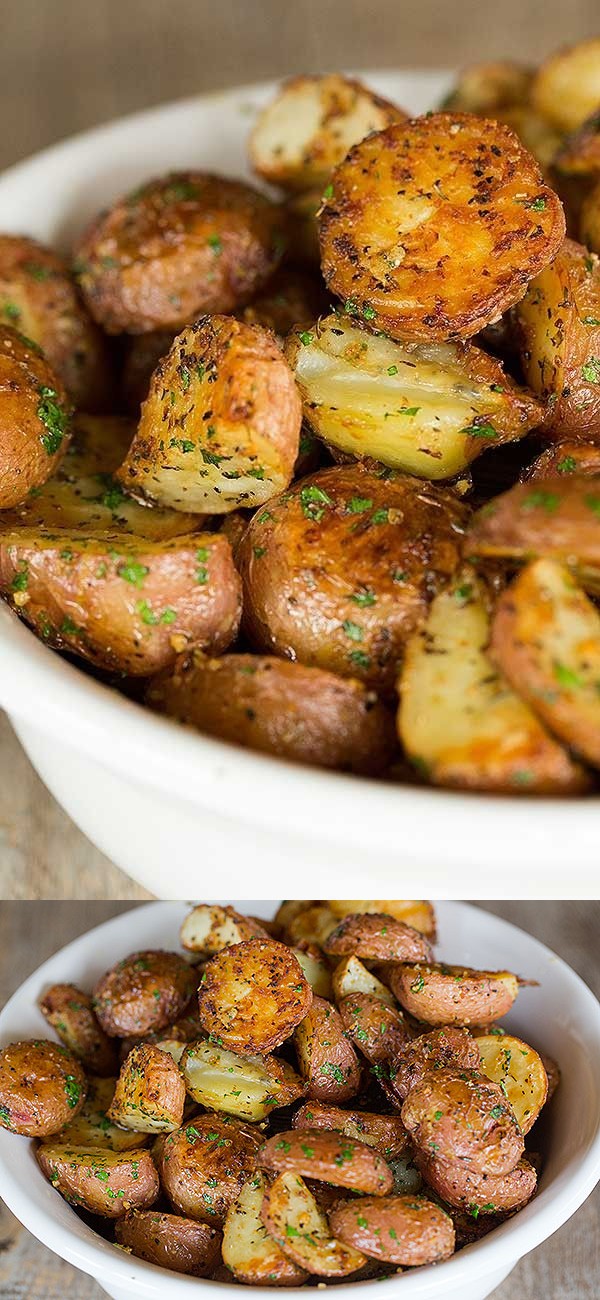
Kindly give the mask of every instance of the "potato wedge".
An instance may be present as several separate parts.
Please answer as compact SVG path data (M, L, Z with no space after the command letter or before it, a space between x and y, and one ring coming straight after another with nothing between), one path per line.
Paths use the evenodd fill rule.
M286 1172L279 1175L265 1191L261 1213L262 1220L267 1230L275 1239L288 1257L307 1272L326 1277L343 1277L358 1271L366 1262L362 1253L338 1241L332 1236L326 1215L319 1207L314 1196L302 1178L294 1173Z
M461 570L454 583L434 599L426 623L408 642L399 685L398 733L407 755L420 773L435 785L481 790L533 794L570 793L586 789L587 780L583 771L545 730L534 713L495 668L487 652L490 634L489 595L481 579L470 569Z
M414 1086L421 1083L427 1073L446 1067L461 1068L468 1070L479 1070L486 1075L488 1073L481 1065L478 1044L465 1027L449 1025L421 1035L406 1042L394 1061L394 1069L390 1076L392 1092L404 1101Z
M537 70L531 86L531 102L538 111L560 130L569 131L576 130L600 103L600 39L591 38L573 45L564 47L548 57Z
M265 1175L258 1170L242 1187L237 1198L229 1207L224 1225L222 1251L224 1263L237 1281L248 1285L275 1286L300 1286L307 1280L308 1274L285 1255L275 1240L268 1233L261 1219L262 1202L267 1186Z
M88 1150L106 1150L118 1152L141 1148L149 1144L149 1138L142 1134L121 1128L110 1121L107 1113L112 1102L117 1079L108 1077L97 1077L90 1075L87 1079L87 1088L85 1100L81 1109L60 1131L58 1135L61 1145ZM53 1145L56 1139L51 1137L47 1140Z
M96 984L93 997L96 1014L105 1032L110 1036L142 1035L165 1027L186 1009L197 987L197 979L193 970L178 954L159 950L148 950L131 954L104 974Z
M335 1000L338 1004L344 999L355 994L367 994L376 998L394 1010L397 1006L396 1001L390 990L354 955L341 960L333 971L332 980Z
M440 106L442 110L474 113L478 115L495 117L496 110L527 103L534 69L510 60L499 60L473 65L462 69L458 79Z
M201 1277L210 1276L220 1257L221 1236L217 1229L180 1216L156 1210L131 1210L116 1222L115 1229L116 1242L135 1256L155 1265L180 1273Z
M427 1198L406 1195L386 1197L383 1202L378 1198L364 1197L358 1202L348 1202L335 1207L330 1215L330 1227L337 1238L372 1258L408 1267L417 1267L438 1262L452 1255L455 1245L454 1226L449 1215Z
M304 1177L367 1194L385 1196L393 1189L393 1177L385 1159L376 1152L373 1147L361 1141L352 1141L339 1132L321 1129L299 1130L294 1129L276 1134L263 1143L257 1158L258 1164L269 1172L295 1172Z
M290 483L299 449L301 405L292 374L272 333L260 326L247 324L223 315L204 316L180 333L154 373L135 438L116 478L135 496L182 511L225 513L241 507L258 507Z
M402 1053L410 1037L410 1030L400 1010L389 1007L376 996L365 993L355 993L339 1001L339 1011L346 1034L372 1065L376 1076L384 1085L395 1072L397 1059Z
M515 1116L523 1134L527 1134L535 1122L546 1101L548 1093L548 1078L541 1058L537 1052L525 1042L508 1034L478 1036L475 1042L480 1059L479 1069L488 1078L499 1084Z
M303 1103L296 1111L292 1121L293 1128L302 1130L315 1129L335 1130L352 1141L358 1141L376 1149L387 1161L392 1162L405 1155L409 1149L409 1138L398 1114L382 1114L344 1108L314 1100Z
M418 1020L433 1025L451 1026L489 1025L506 1014L515 1001L519 991L519 979L508 971L483 971L456 965L413 963L400 963L390 968L390 982L393 992L403 1007Z
M522 474L523 481L534 482L554 477L574 474L585 475L600 475L600 445L595 443L569 441L561 440L551 444L534 459Z
M334 449L358 458L372 457L386 466L430 480L442 480L456 475L485 450L519 438L543 421L544 405L506 375L499 361L471 343L431 342L397 342L383 334L370 335L351 318L357 314L346 306L350 314L332 313L309 328L298 327L289 334L284 351L299 388L305 420L319 437Z
M331 1000L333 995L333 988L330 968L326 960L322 955L320 950L315 944L306 943L292 949L300 965L304 975L313 990L313 994L321 998Z
M498 665L548 727L572 749L597 768L600 764L600 616L596 607L576 583L568 568L544 558L526 566L500 597L492 627L491 654Z
M388 769L397 749L393 715L370 688L355 680L344 679L325 670L265 655L229 654L212 659L199 652L178 662L173 672L151 682L146 698L151 707L218 738L287 760L375 776Z
M218 1226L223 1224L229 1207L235 1200L242 1187L255 1168L257 1152L261 1144L262 1134L250 1126L228 1116L210 1114L196 1116L180 1130L167 1135L157 1157L157 1163L163 1188L175 1208L192 1219Z
M338 916L343 918L351 914L381 912L392 916L428 936L435 943L436 929L435 911L431 902L423 900L415 901L393 900L327 900L327 906Z
M456 569L465 509L452 494L439 487L397 475L348 465L322 470L294 486L255 515L238 548L237 558L244 585L244 627L255 648L362 680L375 689L391 691L406 640L422 618L432 593Z
M291 922L302 913L314 905L314 900L283 900L277 909L274 919L274 923L279 929L279 937L285 937Z
M284 926L288 943L295 944L302 942L309 942L322 949L328 934L334 929L337 923L337 919L327 906L316 903L300 902L298 906L298 910L293 913L288 909ZM276 914L279 917L281 910ZM284 903L284 908L289 906Z
M282 84L275 97L259 114L249 140L250 158L255 171L264 179L291 191L305 191L326 184L333 168L343 160L351 147L372 132L381 130L392 122L406 120L406 114L392 103L377 95L361 82L339 74L295 76Z
M556 255L565 233L564 213L557 195L545 184L537 164L510 129L500 123L460 113L436 113L391 126L356 145L333 174L331 196L326 198L319 219L323 273L328 287L374 327L396 338L428 341L470 337L521 299L527 283Z
M71 408L62 382L50 367L38 345L13 329L0 324L0 510L8 509L22 503L30 492L42 486L55 470L67 448L70 435Z
M115 1045L104 1032L96 1018L91 998L72 984L56 984L49 988L39 1002L40 1009L46 1020L56 1031L62 1042L82 1063L86 1071L94 1075L105 1076L115 1075L117 1067L117 1055Z
M401 1109L402 1121L416 1147L428 1154L433 1152L442 1160L457 1160L465 1167L478 1173L503 1174L512 1171L524 1152L524 1139L512 1109L499 1084L491 1081L478 1071L463 1070L460 1066L430 1070L410 1091Z
M187 915L180 929L180 938L182 946L204 958L212 956L223 949L253 937L268 938L267 933L260 924L252 918L242 915L229 906L223 907L216 904L199 904Z
M281 209L246 183L198 171L186 171L150 180L99 216L80 241L76 251L75 274L91 314L109 334L142 333L158 329L178 329L204 312L231 312L252 298L277 266L285 246Z
M30 1137L44 1137L58 1133L82 1108L86 1094L86 1080L81 1064L67 1048L50 1041L36 1040L11 1043L0 1051L0 1126L18 1134Z
M215 955L206 965L198 993L200 1020L205 1032L217 1037L221 1045L244 1055L269 1052L285 1041L308 1012L312 1002L312 991L293 953L285 945L270 939L253 938Z
M244 1120L258 1121L267 1117L273 1109L290 1104L304 1095L305 1089L303 1082L288 1063L273 1056L247 1055L242 1056L227 1050L212 1041L198 1041L187 1045L179 1061L188 1092L194 1100L212 1110L226 1113Z
M437 1153L429 1154L416 1152L415 1161L425 1181L448 1205L467 1210L475 1217L479 1214L502 1214L522 1208L536 1192L537 1180L535 1169L527 1159L521 1159L512 1170L503 1174L483 1174L472 1171L460 1160L448 1161L440 1159Z
M333 956L347 956L354 955L365 960L385 962L430 960L433 954L431 946L426 937L403 921L384 913L356 913L345 917L328 936L324 945L327 954Z
M344 1032L344 1024L339 1013L331 1003L318 996L313 996L312 1003L306 1015L296 1027L294 1033L294 1041L300 1072L308 1085L308 1096L321 1100L341 1103L355 1097L360 1088L361 1074L358 1057Z
M36 1151L36 1158L42 1171L56 1189L71 1204L108 1219L117 1219L133 1208L144 1209L150 1206L157 1200L160 1191L158 1175L149 1152L141 1148L118 1152L101 1149L83 1149L60 1143L44 1143Z
M107 1113L109 1120L125 1128L144 1133L169 1132L180 1127L183 1119L186 1094L184 1079L171 1055L150 1043L141 1043L132 1049L121 1068L112 1101Z

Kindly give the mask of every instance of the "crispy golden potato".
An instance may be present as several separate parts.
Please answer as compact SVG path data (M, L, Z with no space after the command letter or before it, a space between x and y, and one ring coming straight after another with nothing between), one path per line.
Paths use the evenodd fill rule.
M315 1129L303 1130L295 1129L275 1134L263 1144L257 1160L261 1167L275 1173L295 1172L304 1177L367 1194L385 1197L393 1188L393 1178L386 1161L369 1145L361 1141L352 1141L334 1130Z
M204 958L212 956L223 949L253 937L268 938L267 932L259 922L250 917L241 915L231 906L222 907L216 904L199 904L187 915L180 929L180 938L182 946Z
M142 1134L121 1128L110 1121L107 1113L112 1102L117 1080L113 1077L96 1077L92 1075L87 1077L87 1088L85 1100L81 1109L60 1131L59 1135L61 1144L70 1147L82 1148L87 1151L99 1149L117 1152L140 1148L148 1144L149 1138ZM49 1140L51 1146L55 1140L52 1136Z
M535 1050L522 1040L507 1034L500 1035L492 1034L477 1037L476 1046L480 1059L479 1069L485 1076L499 1084L515 1116L523 1134L527 1134L535 1122L546 1101L548 1093L548 1078L541 1058Z
M150 1263L173 1271L198 1277L208 1277L219 1260L221 1236L217 1229L184 1217L155 1210L132 1210L118 1220L115 1226L116 1242L137 1257Z
M354 913L385 913L392 916L428 936L435 943L436 931L435 911L431 902L424 900L407 901L403 900L328 900L327 905L336 915L343 918Z
M397 1057L401 1055L410 1036L410 1031L400 1010L391 1008L375 995L358 992L342 999L339 1004L339 1011L346 1033L360 1051L375 1068L376 1077L384 1084L394 1074Z
M486 1071L481 1065L478 1045L465 1027L449 1025L431 1031L406 1042L394 1061L394 1070L390 1075L392 1091L404 1101L414 1086L421 1083L427 1073L447 1067Z
M178 329L202 313L231 312L251 299L276 268L285 246L281 208L243 182L198 171L186 171L150 180L99 216L79 242L76 252L75 273L91 314L109 334L122 333L142 334L157 329Z
M518 995L519 979L508 971L483 971L456 965L413 963L400 963L390 968L390 983L394 993L403 1007L418 1020L433 1025L451 1026L489 1025L507 1013Z
M511 128L524 146L533 156L540 166L543 175L555 189L552 165L564 138L562 133L550 123L546 117L534 110L530 103L509 105L489 115ZM562 200L562 194L558 189L559 196Z
M275 1240L268 1233L261 1219L262 1203L267 1184L264 1174L258 1170L242 1187L236 1200L230 1205L224 1225L222 1251L224 1263L238 1282L269 1287L286 1286L300 1286L307 1280L308 1274L285 1255Z
M143 334L127 336L120 380L120 387L124 408L134 416L139 417L140 407L147 397L153 373L161 359L166 355L172 346L176 331L172 328L163 330L153 330Z
M239 507L258 507L290 483L298 453L301 421L301 402L289 368L271 331L222 315L204 316L178 334L171 348L155 370L135 438L117 477L127 490L139 498L184 511L226 513Z
M322 950L328 934L337 926L337 919L327 906L316 903L301 901L296 904L285 904L279 909L276 919L285 914L285 920L282 924L286 934L286 940L293 945L303 942L310 942Z
M196 1101L206 1107L244 1120L259 1121L267 1117L273 1109L291 1104L305 1094L305 1085L287 1061L281 1060L272 1055L239 1055L209 1040L191 1042L182 1053L180 1065L189 1095Z
M258 649L363 680L375 689L392 690L405 642L421 620L433 591L456 569L465 509L450 492L393 474L390 478L356 465L325 469L296 485L255 515L239 546L237 558L244 585L244 624L248 637Z
M524 1150L523 1136L511 1107L498 1083L489 1080L477 1070L464 1070L457 1066L430 1070L410 1091L401 1109L402 1121L416 1146L428 1154L433 1151L440 1160L457 1160L467 1168L479 1173L498 1174L507 1173L515 1167Z
M293 191L306 191L318 186L325 186L333 168L343 160L351 147L372 132L381 130L392 122L406 120L406 114L395 105L379 96L362 83L339 74L295 76L282 84L273 100L259 114L249 140L250 158L255 171L267 181Z
M399 685L398 733L406 753L421 775L437 785L469 789L532 794L566 794L584 790L589 782L582 770L545 730L533 712L495 668L488 654L490 630L489 594L482 580L471 569L462 569L454 583L434 599L426 623L408 642Z
M363 959L384 962L431 960L433 953L429 941L417 930L394 916L383 913L355 913L345 917L328 936L324 945L326 953L332 956L356 956Z
M387 1197L383 1200L365 1196L358 1202L347 1202L335 1207L330 1215L331 1230L339 1239L370 1257L389 1263L412 1267L435 1263L450 1256L454 1252L455 1236L452 1220L440 1207L424 1197L407 1195Z
M343 1244L332 1236L326 1214L320 1209L315 1197L301 1177L292 1172L280 1173L271 1185L265 1188L261 1216L266 1229L275 1239L290 1259L307 1272L327 1277L343 1277L356 1272L365 1265L365 1256L360 1252Z
M354 955L343 959L334 969L332 980L335 999L338 1004L344 999L354 994L366 994L377 999L394 1010L397 1006L396 1001L390 990Z
M600 475L600 443L567 441L567 439L552 443L541 452L522 473L522 480L526 482L534 482L560 475L582 474L593 475Z
M50 987L39 1001L38 1005L46 1020L53 1027L64 1044L82 1063L86 1072L99 1076L110 1076L115 1074L117 1067L117 1054L115 1044L107 1036L96 1019L91 998L72 984L57 984Z
M309 324L328 309L330 299L321 280L306 269L302 270L292 266L285 266L278 270L269 282L240 313L242 319L248 324L255 324L271 330L281 342L293 327L302 324Z
M158 1176L149 1152L141 1148L118 1152L101 1149L81 1149L62 1143L44 1143L36 1151L36 1158L42 1171L56 1189L71 1204L108 1219L117 1219L132 1209L145 1209L156 1201L160 1191Z
M372 457L386 466L432 480L447 479L457 474L485 450L519 438L543 421L544 405L506 375L499 361L471 343L433 342L397 342L381 333L372 336L345 314L334 312L310 327L293 329L286 342L285 353L299 388L305 420L328 446L357 458Z
M312 1004L303 1020L295 1027L294 1040L300 1072L308 1085L308 1096L324 1101L343 1102L354 1097L360 1091L361 1073L358 1058L344 1031L344 1024L339 1013L331 1003L318 996L313 996Z
M534 107L560 130L569 131L577 129L596 108L600 102L600 40L592 38L571 46L564 47L548 57L537 70L531 86L531 100Z
M82 1109L86 1095L86 1079L81 1065L74 1055L63 1046L47 1040L13 1042L0 1051L0 1126L27 1137L44 1137L56 1134Z
M311 1129L335 1130L352 1141L358 1141L376 1149L386 1160L391 1162L406 1154L409 1147L409 1138L398 1114L382 1114L344 1108L314 1100L310 1100L301 1105L295 1112L292 1122L293 1128L302 1130Z
M70 433L71 408L62 382L50 367L38 345L14 329L0 325L0 506L2 510L16 506L50 477L67 449Z
M475 515L466 536L465 547L468 554L489 557L507 558L518 563L540 556L562 563L573 570L584 586L596 591L600 588L600 530L597 525L600 512L600 478L579 473L557 476L540 485L518 484L481 508Z
M289 254L293 261L302 264L313 270L320 270L320 252L318 218L323 200L323 185L309 190L290 195L285 205L286 232L288 243Z
M200 653L179 661L173 672L151 683L146 697L150 706L221 739L288 760L376 776L391 764L397 747L393 715L370 689L357 680L345 679L324 670L263 655L231 654L211 659Z
M468 1209L471 1213L498 1214L513 1212L523 1207L534 1195L537 1183L536 1171L527 1159L520 1160L514 1169L502 1174L483 1174L472 1171L460 1160L443 1160L436 1154L416 1152L415 1161L426 1182L448 1205Z
M170 1132L180 1127L183 1118L186 1095L184 1079L171 1055L150 1043L140 1043L131 1050L123 1064L117 1081L113 1098L107 1113L109 1120L125 1128L141 1133Z
M269 1052L285 1041L308 1012L312 1002L312 991L295 956L285 945L270 939L255 938L240 943L217 954L207 963L198 993L200 1020L205 1032L217 1037L221 1045L243 1055Z
M545 184L537 164L510 129L500 123L460 113L436 113L393 125L357 144L333 174L331 196L326 199L319 220L323 272L327 285L373 327L400 339L444 340L471 336L519 300L527 284L555 255L565 234L564 214L558 196Z
M541 559L525 567L500 597L492 627L491 654L508 678L550 729L576 752L595 766L600 766L600 615L597 608L576 583L567 568L549 559Z
M229 1207L235 1200L242 1187L255 1168L257 1152L261 1144L262 1134L250 1126L227 1116L210 1114L197 1116L177 1132L168 1134L157 1157L157 1162L163 1188L175 1208L192 1219L218 1226L223 1224Z
M51 368L63 383L74 405L86 411L102 411L109 408L113 394L113 379L105 340L80 299L66 264L55 252L27 237L2 234L0 238L0 317L41 348Z
M330 967L317 945L302 941L301 945L292 949L300 965L304 975L316 996L330 1000L333 995L333 988Z
M534 69L510 60L500 60L491 62L475 64L462 70L457 81L440 106L445 111L474 113L478 115L495 117L496 110L527 103Z
M96 1014L105 1032L110 1036L140 1035L163 1028L184 1012L196 989L197 979L193 970L178 954L161 950L148 950L131 954L104 974L97 983L93 995Z

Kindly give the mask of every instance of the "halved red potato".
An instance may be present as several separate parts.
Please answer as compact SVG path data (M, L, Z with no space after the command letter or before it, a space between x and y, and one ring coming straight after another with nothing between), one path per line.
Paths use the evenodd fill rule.
M256 1121L264 1119L276 1108L289 1105L305 1095L304 1082L288 1062L271 1055L241 1055L227 1050L209 1039L189 1043L185 1048L180 1059L180 1065L189 1095L196 1101L209 1109L245 1120Z
M107 1113L109 1120L123 1127L139 1132L168 1132L179 1128L183 1119L186 1096L184 1079L171 1055L150 1043L140 1043L131 1050L124 1062L117 1080L114 1095Z
M306 1015L296 1027L294 1033L294 1042L300 1071L308 1086L308 1095L316 1099L334 1102L342 1102L353 1098L359 1091L361 1080L360 1064L351 1042L345 1032L344 1023L338 1011L332 1004L321 997L313 995L312 1003Z
M256 1157L262 1138L260 1131L229 1116L210 1114L197 1115L176 1132L167 1134L156 1157L163 1189L176 1210L193 1219L219 1226L223 1224L229 1207L256 1166Z
M261 1217L263 1198L268 1185L264 1174L259 1169L245 1182L236 1199L229 1207L224 1225L222 1250L224 1263L237 1281L249 1285L276 1286L300 1286L307 1280L308 1274L285 1255L275 1240L266 1230Z
M223 949L253 937L268 938L267 934L259 922L250 917L242 915L230 906L221 907L217 904L205 904L197 904L186 917L180 928L180 939L183 947L205 958L215 954Z
M82 1107L76 1114L59 1132L60 1144L70 1148L81 1148L88 1151L97 1150L124 1151L141 1148L149 1144L149 1136L121 1128L109 1120L108 1111L113 1099L117 1079L113 1077L98 1077L91 1075L87 1079L86 1097ZM55 1144L55 1137L49 1137L50 1146Z
M218 1039L220 1045L244 1055L269 1052L286 1040L308 1012L313 999L312 991L293 952L283 944L270 939L253 938L217 953L206 965L198 993L200 1020L205 1031Z
M217 1229L184 1217L155 1210L131 1210L115 1223L116 1242L137 1257L155 1265L177 1272L198 1277L205 1277L211 1274L220 1257L221 1236Z
M10 327L0 325L0 509L4 510L16 506L26 498L30 492L42 486L55 470L67 448L71 430L71 409L65 388L47 361L38 345Z
M561 440L551 444L540 453L522 474L523 481L534 482L554 477L574 474L585 475L600 475L600 445L590 442L578 442L565 440Z
M400 1010L384 1004L377 996L358 992L343 998L339 1004L339 1012L347 1035L372 1065L383 1067L382 1071L376 1071L378 1077L385 1079L394 1074L397 1060L411 1036L410 1030Z
M339 1132L324 1129L304 1130L295 1129L276 1134L267 1140L261 1148L257 1159L259 1166L271 1172L296 1172L301 1176L367 1194L386 1196L393 1188L393 1176L385 1160L372 1146L363 1142L350 1140Z
M338 1004L344 999L357 994L365 994L377 999L394 1010L397 1006L396 1000L388 987L384 984L354 955L341 960L334 970L332 980L335 999Z
M47 1040L36 1040L10 1043L0 1051L0 1126L18 1134L30 1137L44 1137L56 1134L81 1110L85 1100L87 1085L82 1065L66 1047Z
M524 1153L524 1140L512 1108L499 1084L491 1081L477 1070L469 1070L454 1066L429 1071L410 1091L401 1109L402 1121L415 1145L428 1155L433 1153L442 1160L455 1160L465 1167L479 1173L502 1174L510 1172Z
M546 59L537 70L531 88L531 99L534 106L552 123L561 130L567 131L576 129L597 107L600 100L600 39L591 38L569 46L564 46Z
M404 900L328 900L327 905L336 915L343 918L351 914L366 913L383 913L392 916L428 936L435 943L436 927L435 909L431 902L424 900L405 901Z
M86 1071L93 1075L106 1076L114 1075L117 1068L117 1056L115 1045L104 1032L96 1018L91 997L72 984L55 984L48 989L39 1001L40 1010L65 1045L82 1063Z
M328 936L324 944L325 950L329 955L336 956L354 955L365 960L388 962L430 960L433 954L430 943L420 932L401 920L385 913L355 913L345 917Z
M408 1267L417 1267L438 1262L452 1255L455 1245L454 1227L450 1217L441 1207L424 1197L413 1195L387 1197L383 1200L366 1196L355 1202L346 1202L333 1209L329 1217L331 1229L338 1239L375 1259Z
M133 1208L143 1209L154 1204L160 1192L158 1175L149 1151L140 1148L117 1152L103 1149L86 1149L72 1147L61 1142L42 1144L35 1153L40 1168L56 1190L71 1204L108 1219L117 1219Z
M508 1034L498 1035L491 1034L476 1037L475 1044L480 1060L479 1068L484 1075L499 1084L515 1116L523 1134L529 1132L546 1102L548 1094L548 1079L542 1059L538 1053L524 1041Z
M327 936L335 927L337 923L337 919L327 906L316 903L305 902L299 902L293 913L285 903L283 908L288 908L286 920L284 926L287 942L294 944L305 942L313 943L322 950Z
M534 72L533 68L510 60L498 60L474 64L462 69L450 92L446 95L440 107L447 111L459 111L494 117L497 110L519 104L527 104L530 87Z
M447 1025L418 1036L406 1042L396 1057L390 1080L391 1089L404 1101L414 1086L421 1083L426 1073L448 1067L487 1071L481 1067L478 1043L464 1027Z
M416 1152L415 1161L425 1181L448 1205L467 1209L473 1214L498 1214L513 1212L527 1204L536 1191L537 1177L534 1167L526 1158L519 1161L512 1170L502 1174L483 1174L472 1171L460 1160L442 1160L437 1153L429 1154Z
M466 536L465 549L468 554L491 558L507 558L519 564L540 556L565 564L577 574L586 588L600 591L600 530L597 525L600 514L600 477L575 473L571 475L559 475L541 484L519 483L481 508L474 516Z
M359 1141L375 1149L387 1160L392 1162L407 1153L409 1149L409 1138L398 1114L382 1114L355 1109L344 1108L314 1100L310 1100L302 1104L295 1112L292 1122L293 1128L302 1130L311 1129L335 1130L352 1141Z
M275 1239L288 1257L307 1272L327 1277L343 1277L358 1271L367 1262L364 1254L336 1240L331 1233L326 1214L320 1209L315 1197L299 1175L289 1172L280 1173L272 1184L265 1189L261 1213L262 1220L267 1230Z
M389 976L392 989L402 1006L419 1021L434 1025L490 1025L509 1011L519 993L519 979L508 971L483 971L456 965L415 963L400 963L390 968Z
M146 950L131 954L114 966L101 977L94 989L94 1005L96 1014L105 1032L111 1037L122 1037L133 1034L142 1035L165 1027L185 1011L197 987L197 978L193 969L178 954L161 950Z
M313 994L324 999L331 1000L333 993L333 989L330 966L318 947L314 944L302 941L300 945L292 949L308 982L313 990Z

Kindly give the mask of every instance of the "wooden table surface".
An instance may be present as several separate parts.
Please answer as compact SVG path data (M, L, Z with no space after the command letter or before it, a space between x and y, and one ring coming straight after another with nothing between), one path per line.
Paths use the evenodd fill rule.
M600 1272L599 1189L560 1231L519 1264L509 1279L494 1294L494 1300L541 1300L597 1300ZM4 903L0 908L0 1007L32 970L57 949L87 929L132 904L87 901L56 903ZM62 1300L67 1293L74 1300L101 1300L102 1293L97 1284L76 1271L34 1240L0 1204L0 1295L5 1300ZM480 905L523 927L556 950L600 996L600 962L598 956L598 934L600 926L600 903L503 902Z

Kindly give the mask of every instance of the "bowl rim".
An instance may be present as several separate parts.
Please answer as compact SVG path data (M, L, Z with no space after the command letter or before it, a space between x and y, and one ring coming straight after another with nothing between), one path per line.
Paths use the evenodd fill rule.
M560 1228L589 1196L600 1179L600 1092L596 1099L594 1135L568 1184L557 1190L546 1188L525 1208L486 1237L463 1248L440 1266L431 1265L403 1274L403 1289L408 1297L428 1299L444 1292L436 1290L439 1278L443 1286L460 1284L461 1280L476 1281L511 1266ZM228 1291L238 1283L219 1282L173 1273L124 1253L89 1229L93 1241L82 1240L56 1220L51 1210L33 1209L22 1180L13 1172L11 1159L0 1149L0 1168L3 1199L22 1224L45 1246L103 1284L132 1288L150 1300L162 1295L167 1286L182 1297L201 1285ZM13 994L0 1013L0 1040L5 1022L23 999L35 1007L47 968L64 959L83 959L92 945L100 947L106 931L127 933L132 917L143 924L145 916L161 912L166 916L184 916L187 904L180 902L152 902L128 909L92 928L53 954L32 973ZM552 961L552 967L575 992L589 1016L589 1055L600 1063L600 1002L578 974L553 951L516 925L462 901L443 901L440 910L480 920L485 917L489 925L510 937L516 933L538 957ZM354 1290L375 1285L388 1287L398 1281L395 1272L389 1278L336 1284L336 1290L347 1300ZM272 1288L253 1287L253 1293L272 1297ZM304 1288L286 1288L286 1293L295 1294ZM254 902L253 907L266 908L266 901ZM36 1166L36 1175L43 1178Z

